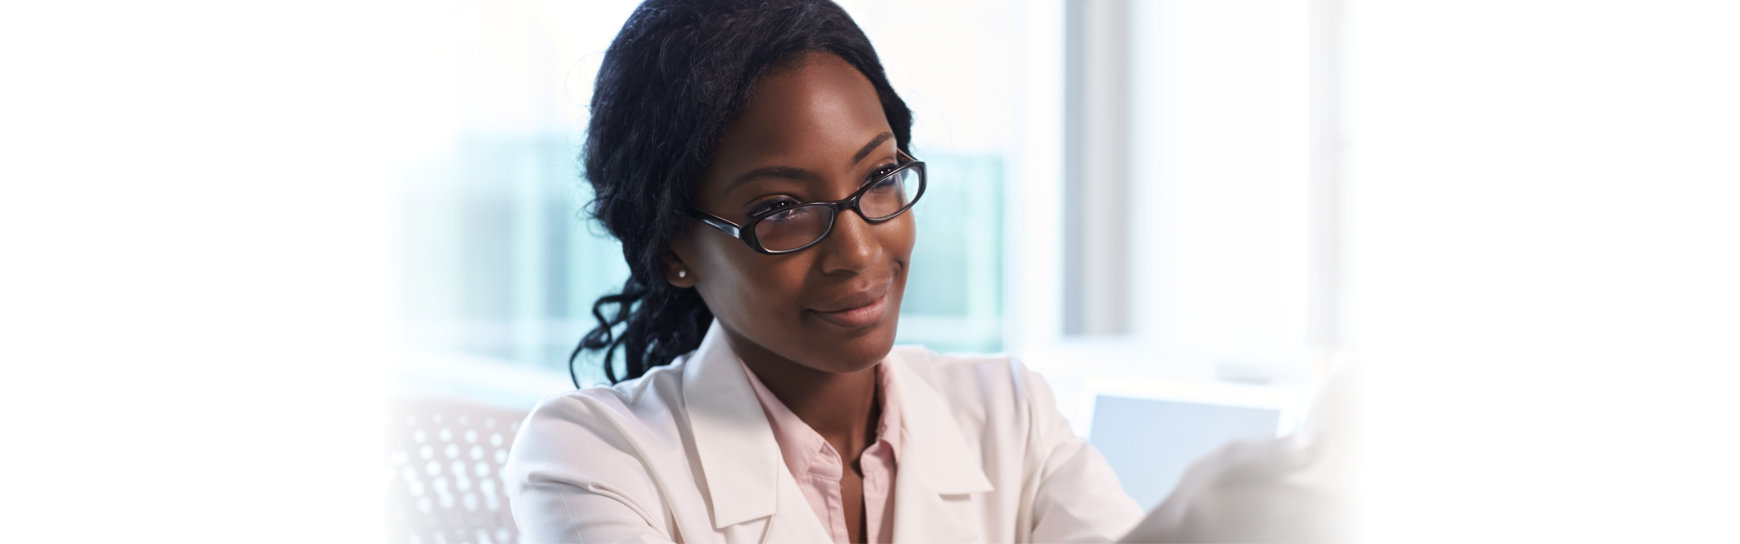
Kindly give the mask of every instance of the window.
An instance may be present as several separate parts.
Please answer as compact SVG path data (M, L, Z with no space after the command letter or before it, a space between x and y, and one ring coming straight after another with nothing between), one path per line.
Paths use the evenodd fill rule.
M551 2L465 3L449 13L443 27L452 46L445 57L451 118L442 151L421 166L406 198L404 305L415 354L400 372L403 387L426 392L465 395L519 406L568 387L567 358L578 339L596 323L589 311L597 297L618 288L628 273L617 244L581 211L591 195L577 164L593 76L611 39L637 1L573 3ZM1018 150L1023 105L1018 58L1008 53L1023 46L1015 12L989 1L936 4L917 2L843 2L873 40L895 86L916 112L913 153L927 163L932 184L915 209L921 228L902 314L899 342L926 345L941 351L995 352L1005 348L1006 231L1012 179L1026 164ZM582 383L604 383L598 359L577 362Z
M1319 14L1296 2L903 2L842 2L875 43L893 83L915 112L913 154L929 164L930 190L914 211L921 225L898 341L948 352L1012 352L1046 376L1078 434L1120 423L1092 421L1098 407L1176 407L1187 412L1203 404L1266 411L1254 420L1292 425L1310 363L1334 348L1334 185L1327 169L1322 84L1326 67ZM517 407L568 388L568 354L594 323L590 305L627 277L619 247L580 211L591 196L576 164L592 79L604 51L635 1L578 6L558 3L467 4L448 21L451 112L443 151L427 162L407 198L405 306L416 351L400 372L402 387L420 392L460 395ZM576 363L582 383L604 383L597 357ZM1211 445L1222 429L1198 428L1189 440Z

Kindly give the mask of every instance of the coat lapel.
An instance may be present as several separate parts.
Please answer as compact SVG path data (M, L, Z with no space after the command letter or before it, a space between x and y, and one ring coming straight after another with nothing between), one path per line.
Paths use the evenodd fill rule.
M792 477L782 465L778 478L777 491L778 511L770 518L762 543L816 543L833 542L832 537L823 526Z
M992 491L993 487L985 476L980 459L962 438L960 429L951 417L952 411L939 393L904 367L909 362L892 355L885 363L898 381L901 399L903 443L895 485L894 540L898 542L961 542L981 539L981 511L974 504L978 494Z
M714 322L693 356L685 365L683 392L686 412L701 469L700 479L710 507L715 530L724 531L732 526L754 522L766 524L764 542L825 542L831 540L786 469L773 433L734 352L729 346L722 327Z
M736 356L730 348L721 327L715 322L684 369L684 403L701 471L700 479L710 506L714 529L722 532L737 525L765 524L762 542L827 542L832 540L786 468L771 429ZM884 363L900 385L903 444L895 484L895 540L900 542L971 541L981 538L981 512L975 503L981 493L993 491L976 452L969 447L941 394L906 368L898 350Z

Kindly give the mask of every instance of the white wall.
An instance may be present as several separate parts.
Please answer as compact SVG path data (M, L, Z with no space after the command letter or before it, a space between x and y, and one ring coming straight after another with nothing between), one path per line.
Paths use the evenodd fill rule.
M1720 2L1414 2L1351 0L1345 2L1348 278L1347 337L1369 372L1369 492L1396 500L1372 501L1367 518L1373 541L1413 540L1421 535L1450 540L1723 540L1736 534L1725 513L1740 505L1734 393L1740 358L1740 113L1739 6Z

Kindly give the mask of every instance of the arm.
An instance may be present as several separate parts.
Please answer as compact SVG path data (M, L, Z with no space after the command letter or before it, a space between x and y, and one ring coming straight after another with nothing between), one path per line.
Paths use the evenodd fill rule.
M1054 396L1044 379L1016 362L1014 371L1030 421L1028 433L1029 480L1024 487L1030 489L1031 502L1026 505L1031 532L1027 540L1035 542L1110 542L1126 532L1142 518L1142 510L1123 490L1115 474L1100 453L1072 430L1057 408Z
M1310 462L1311 453L1297 436L1280 439L1232 442L1191 464L1172 493L1120 542L1337 542L1346 540L1343 499L1321 485L1298 481L1295 476Z
M1122 540L1132 542L1242 541L1247 542L1340 542L1352 536L1351 516L1356 500L1348 478L1355 464L1350 447L1357 442L1357 429L1350 425L1353 379L1344 368L1326 385L1299 431L1287 438L1233 442L1197 460L1188 468L1171 494Z
M1032 526L1030 542L1176 542L1232 541L1307 542L1339 541L1345 537L1346 505L1334 482L1310 482L1299 477L1318 459L1322 443L1307 446L1301 437L1233 442L1193 463L1164 502L1145 515L1123 491L1113 472L1100 454L1072 431L1057 410L1053 396L1044 380L1017 365L1017 376L1024 377L1031 420L1029 455L1039 463L1028 470L1037 485L1030 507Z

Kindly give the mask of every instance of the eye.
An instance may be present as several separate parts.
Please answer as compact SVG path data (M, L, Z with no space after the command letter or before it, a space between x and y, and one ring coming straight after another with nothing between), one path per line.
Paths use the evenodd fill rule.
M873 180L880 180L886 177L898 169L900 165L891 163L879 167L871 174L870 179Z
M870 178L870 182L874 185L871 190L876 191L883 191L893 187L898 184L899 179L891 174L900 169L898 165L891 164L876 169Z
M798 201L787 197L779 197L760 202L753 207L748 214L750 218L759 217L798 205Z

